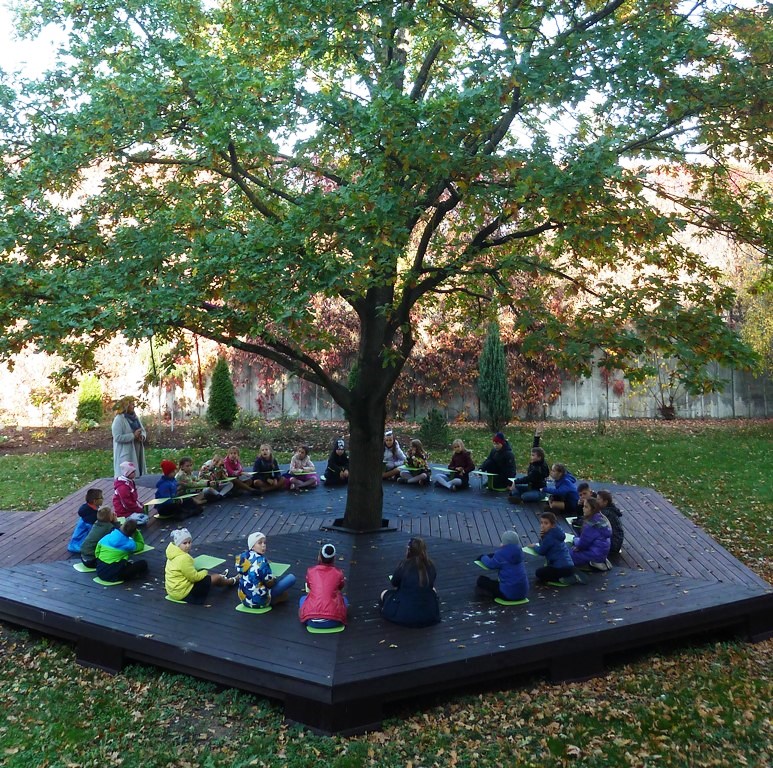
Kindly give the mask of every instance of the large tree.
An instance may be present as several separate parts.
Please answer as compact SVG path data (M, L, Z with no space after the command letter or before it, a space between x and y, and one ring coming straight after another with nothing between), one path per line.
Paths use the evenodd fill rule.
M193 333L266 357L328 390L350 419L352 467L345 522L359 531L378 525L381 517L381 452L386 400L415 343L413 310L439 294L456 295L458 312L510 302L508 287L516 274L542 276L512 306L531 345L581 358L600 345L618 367L654 345L668 355L675 343L694 370L707 359L732 360L740 354L733 338L723 333L721 315L731 298L717 283L717 273L683 245L678 235L688 226L726 231L756 247L764 247L768 193L752 184L729 189L726 161L750 164L770 161L770 9L744 10L731 4L664 0L547 0L541 3L457 0L249 0L21 0L20 32L34 36L48 22L68 30L58 63L38 81L6 80L0 85L2 149L6 167L1 185L0 354L7 356L31 342L88 368L94 348L120 332L131 341ZM343 299L356 321L358 352L351 370L325 365L339 329L323 325L309 310L320 296ZM550 309L550 291L589 295L597 311L576 335Z

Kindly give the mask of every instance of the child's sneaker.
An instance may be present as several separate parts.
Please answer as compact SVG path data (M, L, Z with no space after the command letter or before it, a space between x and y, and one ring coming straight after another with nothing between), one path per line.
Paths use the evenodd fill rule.
M605 572L611 570L612 566L611 562L608 559L604 562L596 562L592 561L588 563L589 567L596 571Z
M562 584L569 585L583 585L587 584L587 579L578 573L572 574L574 575L559 578L559 580Z

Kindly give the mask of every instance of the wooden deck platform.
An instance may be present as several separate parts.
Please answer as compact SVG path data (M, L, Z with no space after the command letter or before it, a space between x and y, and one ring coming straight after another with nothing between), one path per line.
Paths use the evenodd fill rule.
M289 563L300 584L322 541L335 542L348 582L350 626L341 634L309 635L297 620L298 585L290 592L290 601L261 616L237 613L234 590L213 589L208 606L176 605L163 599L164 550L174 524L153 521L146 530L150 575L145 581L104 588L73 568L65 548L86 488L42 513L0 513L0 619L75 643L79 661L118 672L130 660L152 664L281 700L287 717L324 732L352 733L379 726L387 704L422 694L484 684L527 673L544 673L553 681L603 674L606 660L622 652L728 630L752 641L773 635L773 588L732 556L652 489L611 486L624 517L626 544L613 572L588 575L588 585L563 588L533 587L528 605L504 608L475 595L474 582L481 572L472 560L495 547L503 530L515 528L525 545L538 539L538 507L509 505L504 496L475 490L459 493L389 484L385 486L384 514L398 531L356 536L320 529L342 515L346 490L321 488L310 492L237 497L208 506L203 516L185 521L194 536L193 555L204 553L225 558L229 566L252 530L267 533L269 559ZM416 631L395 626L380 619L376 600L412 534L425 537L437 569L443 621L437 626ZM152 479L142 477L141 499L153 498ZM532 581L538 558L526 558ZM93 483L111 492L112 479Z

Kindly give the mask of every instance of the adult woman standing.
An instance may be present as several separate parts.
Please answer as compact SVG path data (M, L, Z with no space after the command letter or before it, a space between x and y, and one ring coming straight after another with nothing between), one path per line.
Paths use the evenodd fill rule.
M136 476L138 477L146 473L146 467L144 451L144 444L147 434L145 429L135 411L134 397L125 397L117 402L116 408L118 412L113 421L112 426L114 465L114 477L118 477L121 473L120 466L122 462L130 462L136 467Z

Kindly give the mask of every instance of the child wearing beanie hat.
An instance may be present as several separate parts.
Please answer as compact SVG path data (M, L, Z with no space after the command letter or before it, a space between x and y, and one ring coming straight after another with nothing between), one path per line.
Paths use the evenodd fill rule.
M494 553L481 555L479 559L487 569L499 571L499 580L483 575L477 579L476 589L494 598L499 598L510 601L522 600L527 596L529 589L529 584L524 562L523 554L518 534L513 530L506 530L501 537L501 545Z
M300 597L299 610L299 618L302 623L317 628L333 628L346 624L348 602L341 592L345 586L344 573L334 565L336 554L335 546L331 543L327 543L322 546L318 555L317 565L307 569L306 576L307 594Z
M480 471L490 475L488 486L490 490L501 491L509 490L512 478L516 476L516 465L513 453L508 441L501 432L497 432L492 439L492 449L484 462L480 465Z
M192 542L192 536L189 530L184 527L171 532L171 542L166 548L165 587L168 596L174 600L188 602L194 604L203 604L207 597L212 585L225 586L235 586L237 578L228 578L227 574L209 574L206 569L197 569L190 553Z
M235 561L239 586L238 593L241 604L248 608L262 608L282 602L287 599L286 591L293 586L296 580L293 574L287 573L278 578L274 577L270 564L265 555L267 548L267 540L265 534L259 531L248 534L247 545L248 549L237 556Z
M205 501L201 495L181 497L179 483L176 476L177 466L174 461L166 459L159 462L163 473L156 485L156 499L167 499L156 507L159 517L172 517L179 520L200 514Z
M327 467L323 476L323 480L327 486L340 485L347 484L349 475L349 458L345 448L345 443L343 439L337 439L330 453L328 460Z
M118 518L124 520L134 520L139 525L143 525L147 522L148 517L139 501L135 480L136 468L133 463L127 461L120 464L121 474L114 480L113 509Z

